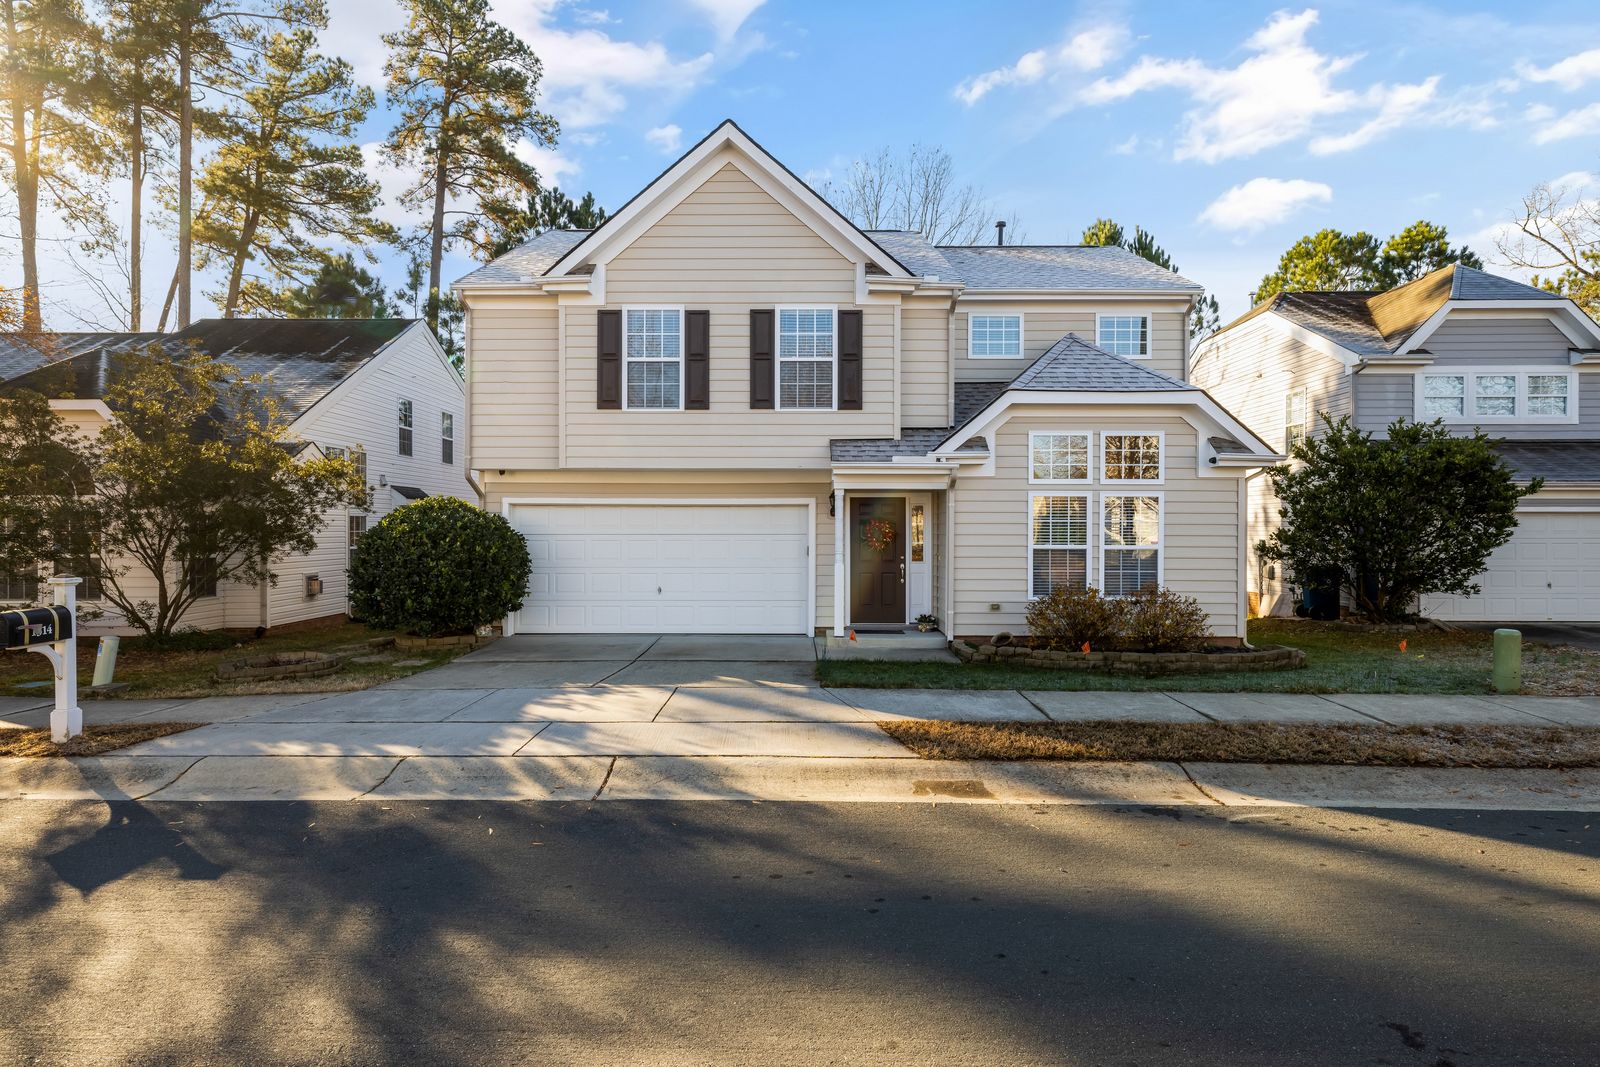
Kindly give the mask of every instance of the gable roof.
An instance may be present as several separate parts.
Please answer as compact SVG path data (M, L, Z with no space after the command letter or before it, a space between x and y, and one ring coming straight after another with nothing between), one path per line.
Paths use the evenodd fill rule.
M1222 328L1213 337L1221 335L1269 311L1359 356L1379 356L1395 354L1432 318L1451 301L1494 301L1547 303L1554 307L1568 303L1564 297L1517 281L1454 263L1387 291L1308 291L1279 293Z
M1199 392L1198 387L1102 349L1074 333L1068 333L1010 382L1007 388L1014 390L1120 392L1185 390Z
M1203 286L1117 246L1054 245L1050 246L944 245L937 250L952 264L959 279L970 289L1029 289L1074 290L1119 289L1166 292L1179 296L1203 292Z
M290 418L298 417L420 320L404 319L203 319L176 333L155 335L143 343L158 343L173 356L195 348L239 368L244 375L262 375ZM9 379L8 387L33 389L55 399L102 400L119 355L140 346L114 340L131 335L77 335L77 353ZM102 343L89 343L89 337L102 338Z
M126 350L160 340L168 335L152 332L113 333L109 332L72 332L38 334L0 333L0 382L7 381L55 362L98 349Z
M470 286L482 284L512 284L529 281L542 277L557 261L594 231L585 229L557 229L547 231L525 242L466 275L454 284L461 286Z

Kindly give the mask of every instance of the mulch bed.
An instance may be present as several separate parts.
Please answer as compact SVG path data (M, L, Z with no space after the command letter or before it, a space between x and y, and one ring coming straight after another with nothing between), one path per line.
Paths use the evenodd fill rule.
M1125 721L1050 723L958 723L938 721L896 721L880 723L881 729L923 758L939 760L1042 760L1218 762L1416 767L1534 768L1562 769L1600 766L1600 728L1484 725L1412 726L1261 723L1152 723Z
M149 740L189 730L205 724L188 722L153 722L87 726L81 735L62 745L52 742L49 729L0 729L0 757L27 757L94 756Z

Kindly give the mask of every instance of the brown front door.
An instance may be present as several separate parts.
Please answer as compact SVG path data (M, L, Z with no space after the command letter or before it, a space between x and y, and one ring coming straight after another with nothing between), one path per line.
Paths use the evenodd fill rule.
M905 541L904 519L906 510L904 497L868 497L850 499L848 523L852 624L904 624L906 620Z

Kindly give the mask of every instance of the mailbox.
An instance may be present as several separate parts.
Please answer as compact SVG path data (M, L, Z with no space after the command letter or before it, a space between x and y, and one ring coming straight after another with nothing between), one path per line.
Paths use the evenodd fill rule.
M73 637L73 615L69 608L61 606L0 611L0 647L9 650L53 643Z

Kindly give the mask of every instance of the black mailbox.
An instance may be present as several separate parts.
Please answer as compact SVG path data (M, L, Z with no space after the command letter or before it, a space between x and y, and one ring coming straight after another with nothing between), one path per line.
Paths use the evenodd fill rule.
M73 617L65 606L54 606L0 611L0 647L9 650L50 643L73 636Z

